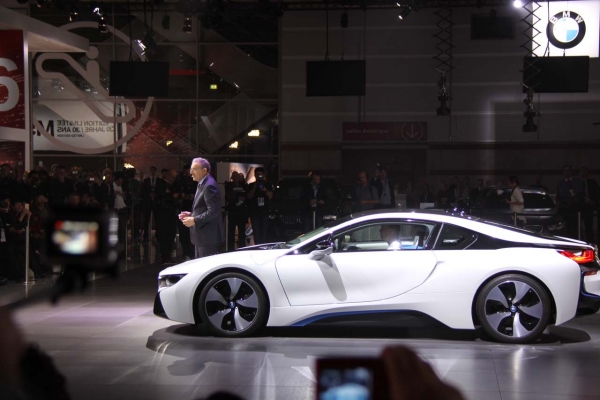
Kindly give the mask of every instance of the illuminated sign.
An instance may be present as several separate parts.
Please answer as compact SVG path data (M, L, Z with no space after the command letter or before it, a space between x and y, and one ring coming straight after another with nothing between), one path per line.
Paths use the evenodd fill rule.
M599 57L600 39L600 1L555 1L553 2L539 2L539 8L535 9L533 20L537 21L534 26L541 34L535 35L534 54L538 56L580 56Z

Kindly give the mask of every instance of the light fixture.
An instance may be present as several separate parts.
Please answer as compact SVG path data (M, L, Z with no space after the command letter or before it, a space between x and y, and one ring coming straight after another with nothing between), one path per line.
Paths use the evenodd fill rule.
M164 30L169 30L170 28L170 16L167 14L165 14L162 20L162 26Z
M229 148L233 149L237 149L239 145L238 141L236 141L234 142L229 145Z
M171 140L167 140L166 142L166 146L169 146L173 144L173 141Z
M214 64L214 62L211 62L210 65L211 68Z
M410 14L411 10L412 9L408 6L405 6L401 11L399 15L398 16L400 20L404 20Z
M109 32L105 21L103 16L100 16L99 20L98 27L99 32L103 34L107 34Z
M99 6L95 6L94 8L93 6L93 13L100 17L101 16L103 15L101 8Z
M133 169L135 168L132 164L128 163L124 163L124 168L127 169Z
M526 110L523 115L524 115L526 119L526 123L523 125L522 130L524 132L537 132L537 124L536 126L533 119L537 116L537 112L534 105L533 100L533 89L530 87L527 93L527 97L523 101L526 106Z
M234 85L238 90L240 88L238 84L235 82L234 81Z
M248 136L251 137L259 137L260 135L260 130L256 129L254 129L249 132L248 131Z
M185 33L192 33L192 23L191 18L190 16L186 16L184 20L183 31Z
M216 84L211 84L210 87L211 90L216 90L218 89L218 85Z
M446 85L446 71L440 71L440 79L438 82L438 86L439 90L438 93L438 99L440 102L440 107L436 111L437 116L446 116L450 115L450 110L447 105L447 103L450 99L450 96L445 85Z
M520 0L514 0L513 2L513 6L516 8L522 8L523 6L523 2Z
M64 88L60 80L58 79L53 79L52 82L52 88L54 92L61 92Z
M69 16L69 20L70 22L74 22L78 19L79 15L78 11L75 5L73 3L73 7L72 5L71 10Z

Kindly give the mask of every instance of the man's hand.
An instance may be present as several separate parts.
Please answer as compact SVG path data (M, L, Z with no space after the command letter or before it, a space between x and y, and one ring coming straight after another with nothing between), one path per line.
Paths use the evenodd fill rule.
M182 221L185 227L191 227L195 225L195 221L193 217L189 216L184 218L183 217Z
M393 400L424 400L428 399L443 400L463 400L462 395L453 387L446 384L439 379L429 364L420 359L420 357L411 350L405 347L400 346L396 347L389 347L384 350L381 356L389 383L390 398Z
M186 211L182 212L181 212L178 217L179 217L179 220L182 221L186 218L191 216L191 213Z

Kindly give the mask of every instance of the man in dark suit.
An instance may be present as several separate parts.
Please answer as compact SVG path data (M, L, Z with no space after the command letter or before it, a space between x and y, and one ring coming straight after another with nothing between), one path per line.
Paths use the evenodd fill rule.
M577 212L580 211L583 204L583 187L581 181L576 177L572 177L572 169L570 165L565 165L563 168L563 177L557 184L557 192L556 203L567 224L567 236L573 238L578 238L579 234L577 231Z
M325 204L325 189L321 183L321 174L315 170L311 176L311 183L303 188L301 196L302 207L304 216L304 233L310 232L314 229L321 227L323 224L323 208ZM313 210L315 213L315 225L313 228Z
M600 199L600 188L595 179L589 178L589 170L584 166L580 171L580 176L583 189L583 197L582 218L585 231L585 240L590 243L594 241L593 217L593 213L597 206Z
M148 178L144 179L141 190L141 195L143 219L143 240L145 241L149 240L151 228L151 220L150 222L151 213L154 212L153 215L156 219L156 201L157 185L160 185L161 180L157 175L157 168L153 165L150 169L150 175Z
M185 226L191 229L190 233L191 241L196 247L195 256L198 258L209 256L218 253L221 245L224 241L225 236L221 219L221 196L219 188L216 182L210 174L210 163L206 160L202 158L194 159L190 170L192 177L198 184L191 212L185 211L179 214L179 218Z

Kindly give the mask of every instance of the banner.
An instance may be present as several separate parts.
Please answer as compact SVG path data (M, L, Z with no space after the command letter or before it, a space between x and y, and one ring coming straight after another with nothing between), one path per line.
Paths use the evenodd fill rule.
M343 122L343 141L427 141L427 135L426 122L367 122L358 124L354 122Z
M539 45L533 52L538 56L580 56L599 57L600 35L600 1L567 1L539 2L539 7L534 13L534 20L540 19L534 25L541 33L534 38Z
M25 129L25 112L24 63L23 32L14 30L0 30L0 127L5 127L19 129Z

